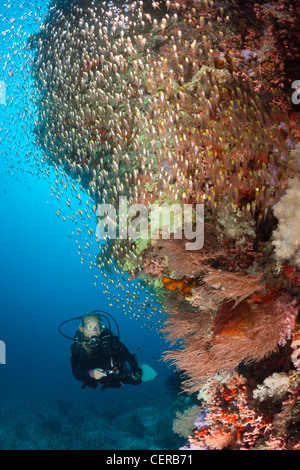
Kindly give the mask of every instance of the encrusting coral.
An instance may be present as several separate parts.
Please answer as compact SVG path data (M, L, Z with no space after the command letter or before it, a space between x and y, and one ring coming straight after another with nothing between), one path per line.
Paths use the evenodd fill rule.
M162 280L164 287L174 292L177 288L179 292L185 296L189 296L191 294L193 287L196 283L196 281L192 279L184 278L180 280L175 280L168 277L163 277Z
M236 373L229 378L226 384L218 382L214 383L211 388L211 393L207 401L202 404L201 414L205 409L205 418L199 421L199 426L195 415L194 431L190 434L187 445L182 449L205 450L203 449L218 450L224 449L233 450L299 450L299 393L300 379L299 375L294 373L287 374L274 374L266 379L264 383L272 386L260 386L259 391L253 388L254 381L247 376ZM274 401L274 394L280 391L280 395Z

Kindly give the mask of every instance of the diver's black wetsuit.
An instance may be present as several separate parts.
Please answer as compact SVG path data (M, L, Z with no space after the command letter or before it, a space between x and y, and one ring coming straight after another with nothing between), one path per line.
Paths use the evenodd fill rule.
M135 385L141 383L141 370L134 355L130 353L125 345L106 328L101 334L100 337L95 340L95 344L84 343L84 339L79 331L76 334L74 343L71 346L71 362L73 375L78 380L83 382L83 388L87 386L97 388L98 382L102 385L102 389L109 388L119 388L123 383ZM100 368L107 372L108 370L108 375L98 380L94 379L89 375L89 371L96 368ZM129 363L129 369L126 363ZM136 377L134 380L133 375Z

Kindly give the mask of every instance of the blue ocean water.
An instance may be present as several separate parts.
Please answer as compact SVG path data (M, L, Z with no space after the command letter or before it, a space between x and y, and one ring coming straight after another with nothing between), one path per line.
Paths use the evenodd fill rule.
M66 176L64 182L58 182L61 199L57 199L52 190L58 178L54 168L41 163L41 153L35 144L33 131L35 118L34 92L30 75L30 60L25 44L29 35L37 31L48 6L41 0L20 3L1 0L0 15L1 52L0 63L0 80L4 82L6 90L6 105L0 105L0 175L1 179L0 194L1 227L0 238L1 279L0 300L0 339L6 346L6 364L0 364L0 449L175 449L183 443L172 431L173 405L176 396L166 382L173 372L160 360L166 344L156 330L145 327L142 321L134 319L123 310L115 306L103 291L100 272L95 286L95 272L91 270L88 258L78 252L78 243L84 243L85 232L75 232L82 221L62 216L67 209L65 201L69 196L73 213L83 205L70 189L71 183ZM103 392L92 389L82 390L72 375L70 364L70 341L59 335L56 327L63 321L94 309L103 309L116 317L121 333L121 340L142 361L152 366L159 373L154 380L135 387L129 385ZM67 334L73 334L77 327L77 322L67 327ZM87 196L82 192L82 202ZM90 252L96 251L96 243Z

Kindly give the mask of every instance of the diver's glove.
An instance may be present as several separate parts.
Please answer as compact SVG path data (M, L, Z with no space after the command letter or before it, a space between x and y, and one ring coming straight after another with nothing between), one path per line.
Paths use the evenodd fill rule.
M132 372L132 373L134 377L134 378L139 379L141 378L142 374L142 369L139 368L133 371Z

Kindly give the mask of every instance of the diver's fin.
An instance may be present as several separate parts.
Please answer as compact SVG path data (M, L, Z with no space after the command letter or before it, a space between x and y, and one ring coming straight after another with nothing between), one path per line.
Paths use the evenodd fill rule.
M146 364L140 364L140 366L142 370L142 381L144 382L153 380L157 375L156 371L150 366Z

